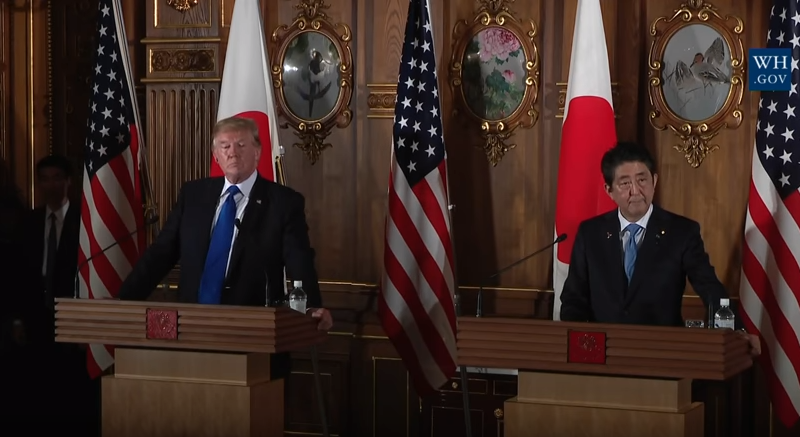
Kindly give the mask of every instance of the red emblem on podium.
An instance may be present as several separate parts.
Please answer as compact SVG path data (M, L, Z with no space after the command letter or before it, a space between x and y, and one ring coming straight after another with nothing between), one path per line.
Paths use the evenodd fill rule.
M155 339L176 340L178 337L178 331L177 327L178 321L178 312L174 310L168 310L150 309L148 308L146 312L146 333L147 339Z
M568 362L573 363L605 364L606 358L606 334L602 332L568 331Z

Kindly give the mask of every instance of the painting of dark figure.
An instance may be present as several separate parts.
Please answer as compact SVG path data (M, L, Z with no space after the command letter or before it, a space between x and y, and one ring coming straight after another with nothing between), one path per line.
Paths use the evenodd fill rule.
M319 121L326 117L334 110L341 91L340 84L340 70L341 60L335 45L328 36L318 32L303 32L296 36L289 44L283 63L283 84L282 91L288 108L297 119L308 121Z

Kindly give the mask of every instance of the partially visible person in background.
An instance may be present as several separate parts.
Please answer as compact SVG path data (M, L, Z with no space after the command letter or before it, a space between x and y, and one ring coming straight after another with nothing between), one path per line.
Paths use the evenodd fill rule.
M24 214L26 209L21 197L20 191L14 183L10 169L4 159L0 157L0 242L4 243L11 240Z
M3 301L0 305L0 321L2 325L2 338L0 342L3 352L7 351L6 347L10 347L24 343L24 335L21 329L14 329L14 320L22 316L24 309L22 304L19 300L20 294L17 287L22 281L19 272L19 257L12 254L18 254L20 249L19 244L18 231L26 212L26 208L21 198L20 191L14 183L12 175L6 162L0 157L0 253L4 254L2 263L0 263L0 297ZM7 356L4 352L3 357Z
M25 322L31 319L31 305L26 299L26 275L22 274L21 243L19 232L27 211L19 189L15 184L10 169L5 160L0 157L0 253L4 254L0 267L0 401L4 406L0 411L0 434L14 433L31 421L25 419L37 410L37 390L31 386L36 376L31 369L36 359L33 348L24 328Z
M58 155L50 155L37 162L36 171L37 195L35 208L30 212L24 222L20 235L23 240L23 254L31 286L30 301L34 302L37 312L41 318L35 325L27 327L29 335L35 337L37 342L52 343L54 339L53 325L54 321L54 299L58 297L70 297L74 295L74 280L77 263L80 220L80 204L70 201L68 194L72 175L71 164L66 157Z
M36 352L36 361L31 368L36 374L39 398L37 417L46 418L49 424L58 424L57 429L47 429L46 434L57 437L70 435L91 437L97 434L99 391L97 383L89 378L85 347L81 345L55 342L55 322L54 299L74 296L74 280L77 268L81 212L80 202L70 202L68 194L72 181L72 165L66 157L59 155L49 155L36 164L37 204L24 220L20 233L22 241L22 257L25 263L24 270L28 286L23 291L32 317L23 322L26 336Z

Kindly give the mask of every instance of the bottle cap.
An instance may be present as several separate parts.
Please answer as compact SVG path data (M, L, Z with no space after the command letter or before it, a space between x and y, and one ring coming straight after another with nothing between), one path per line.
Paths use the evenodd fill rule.
M293 281L293 285L295 288L300 287L302 287L302 281L298 280L294 280L296 281Z
M721 298L720 301L720 305L724 306L728 306L730 302L728 298Z

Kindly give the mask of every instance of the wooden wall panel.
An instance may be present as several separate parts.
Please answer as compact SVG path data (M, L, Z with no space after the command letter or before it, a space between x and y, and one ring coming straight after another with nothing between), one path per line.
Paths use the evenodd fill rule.
M354 175L358 182L354 195L358 200L354 225L358 233L353 245L354 255L352 261L355 272L353 279L358 282L378 283L382 267L383 236L390 161L390 150L394 101L399 64L404 37L404 28L408 3L403 0L391 0L379 2L360 0L358 4L358 29L365 29L356 33L357 46L361 48L355 55L358 63L356 73L357 91L354 101L356 108L356 121L358 136ZM369 108L365 108L365 100L374 102ZM384 111L389 106L392 112ZM382 94L381 100L375 97ZM382 104L376 105L378 99Z
M215 120L221 74L220 29L222 7L218 0L201 0L187 11L179 11L160 0L146 0L144 8L140 6L136 11L145 13L146 35L141 42L144 47L144 77L142 81L146 87L143 116L145 118L147 155L151 179L154 183L155 199L162 225L166 220L183 182L208 176L211 160L211 134Z
M10 30L11 18L9 6L4 2L0 2L0 159L7 169L14 147L10 142L11 134L9 126L10 120L10 114L13 107L10 98L10 76L11 68L10 64L11 44L11 34Z
M3 4L4 40L8 51L5 57L5 71L8 89L6 96L7 106L1 109L7 112L5 130L10 147L6 149L6 157L15 181L30 205L35 204L36 196L33 171L36 161L49 153L49 131L50 105L48 91L48 82L50 75L47 52L48 24L48 11L47 0L4 0Z

